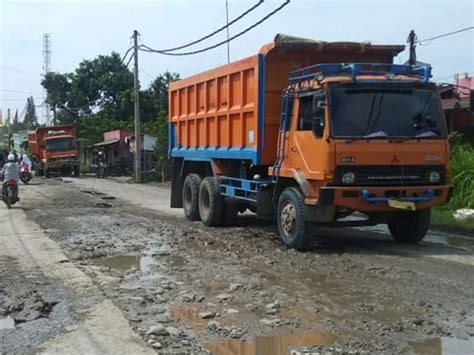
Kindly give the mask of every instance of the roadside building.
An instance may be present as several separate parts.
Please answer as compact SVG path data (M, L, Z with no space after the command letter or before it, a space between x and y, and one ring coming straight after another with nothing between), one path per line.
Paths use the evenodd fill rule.
M98 152L103 150L108 167L109 172L113 175L121 175L131 173L133 166L133 157L130 152L126 138L134 133L124 130L114 130L112 131L104 132L103 137L103 141L100 142L88 147L84 156L84 163L92 168L91 170L95 169L97 161L96 161Z
M153 154L156 143L158 138L145 134L141 134L141 171L148 171L153 169L155 165L155 162L153 158ZM128 137L127 136L127 140L131 154L135 154L136 145L135 142L135 137L136 136L132 135Z
M461 133L469 140L474 141L474 119L473 115L474 101L474 78L470 77L466 74L462 75L456 74L454 78L454 84L442 84L439 86L439 90L442 102L442 106L445 113L449 132L457 132Z

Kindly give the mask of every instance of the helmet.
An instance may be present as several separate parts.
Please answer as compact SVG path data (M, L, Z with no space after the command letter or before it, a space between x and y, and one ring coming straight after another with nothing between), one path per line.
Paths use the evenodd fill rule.
M13 154L9 154L8 157L8 161L13 162L15 159L15 155Z
M99 151L98 153L99 155L103 155L104 154L103 151Z

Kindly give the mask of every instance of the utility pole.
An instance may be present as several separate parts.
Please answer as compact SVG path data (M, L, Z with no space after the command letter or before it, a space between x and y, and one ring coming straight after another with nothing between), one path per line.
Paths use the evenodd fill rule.
M139 33L135 29L133 36L134 42L134 109L135 131L135 181L140 183L141 179L141 148L140 125L140 120L139 97L139 89L138 66L138 37Z
M417 39L416 35L414 31L415 30L411 30L408 37L407 41L409 44L409 65L413 66L414 65L416 64L416 47L415 43Z
M229 13L228 0L226 0L226 12L227 32L227 57L228 65L230 62L230 50L229 33Z

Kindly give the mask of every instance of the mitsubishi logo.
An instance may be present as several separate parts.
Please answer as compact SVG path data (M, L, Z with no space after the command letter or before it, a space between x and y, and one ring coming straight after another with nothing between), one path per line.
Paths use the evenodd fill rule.
M392 159L391 162L394 163L398 163L399 161L396 154L394 154Z

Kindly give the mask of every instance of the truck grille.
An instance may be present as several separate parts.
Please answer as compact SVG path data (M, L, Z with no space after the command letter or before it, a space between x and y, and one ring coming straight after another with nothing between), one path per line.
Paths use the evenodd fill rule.
M381 186L405 185L404 186L445 184L445 173L444 166L412 165L394 165L392 166L338 166L336 169L336 175L334 185L355 186L370 186L372 185ZM351 184L343 184L342 179L343 173L352 172L355 176L355 181ZM440 182L436 183L429 182L429 174L434 171L440 173Z

